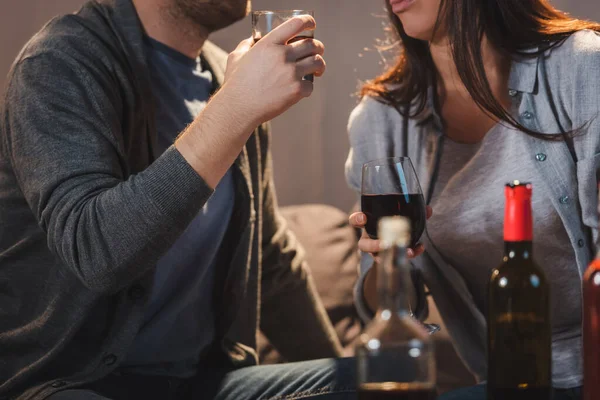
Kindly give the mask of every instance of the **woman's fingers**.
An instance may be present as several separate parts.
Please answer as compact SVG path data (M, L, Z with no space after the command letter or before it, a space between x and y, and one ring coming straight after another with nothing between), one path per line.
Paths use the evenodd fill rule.
M366 215L364 213L360 212L356 212L352 214L351 214L349 218L349 222L353 227L358 228L363 228L365 225L367 221Z
M423 245L422 244L418 244L413 250L413 248L407 249L407 257L413 259L411 258L415 258L423 254L424 250L425 250Z
M375 239L371 239L363 229L362 235L358 243L358 247L361 252L368 253L375 257L381 250L380 241ZM361 212L356 212L350 215L349 220L350 225L356 228L364 228L367 221L366 215ZM407 249L407 257L413 259L424 253L424 247L422 244L418 244L415 248L411 248ZM430 218L432 214L432 208L427 205L427 218Z
M374 240L364 236L359 240L358 246L359 248L362 252L370 253L375 254L373 253L377 253L381 250L380 248L380 244L379 240Z

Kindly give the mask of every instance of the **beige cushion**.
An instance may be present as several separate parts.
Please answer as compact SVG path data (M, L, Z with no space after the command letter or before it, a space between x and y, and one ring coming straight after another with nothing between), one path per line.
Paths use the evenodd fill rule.
M332 206L314 204L284 207L280 211L287 221L289 229L294 233L306 251L306 258L321 298L343 346L347 347L360 332L362 327L353 303L352 288L357 278L357 267L359 259L356 245L357 241L356 231L348 223L348 215ZM276 351L263 336L259 336L259 356L262 363L274 363L284 361Z

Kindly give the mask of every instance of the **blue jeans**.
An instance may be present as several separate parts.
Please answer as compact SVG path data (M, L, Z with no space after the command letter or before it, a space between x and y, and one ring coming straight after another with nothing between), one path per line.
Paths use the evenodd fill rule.
M439 396L438 400L486 400L486 385L479 385L471 387L463 388L452 391ZM567 389L553 389L553 400L580 400L582 397L580 386L579 388Z
M135 399L154 400L275 400L309 399L330 400L356 400L355 381L355 358L327 359L295 363L250 367L233 370L215 370L200 374L192 379L184 380L161 377L124 376L110 377L85 388L64 390L51 396L46 400L131 400Z

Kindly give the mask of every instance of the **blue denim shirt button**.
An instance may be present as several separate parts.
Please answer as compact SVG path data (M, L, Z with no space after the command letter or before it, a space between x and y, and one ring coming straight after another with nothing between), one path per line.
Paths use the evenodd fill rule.
M583 248L585 245L585 241L583 239L579 239L577 243L579 248Z
M522 115L525 119L529 120L533 118L533 114L531 112L527 111L525 111Z
M514 97L519 93L516 90L512 89L510 89L508 93L510 95L508 96Z
M547 155L543 153L540 153L536 154L536 160L542 162L546 160L547 159Z
M569 196L565 196L567 195L563 196L562 196L559 200L561 204L566 204L568 203L570 199Z

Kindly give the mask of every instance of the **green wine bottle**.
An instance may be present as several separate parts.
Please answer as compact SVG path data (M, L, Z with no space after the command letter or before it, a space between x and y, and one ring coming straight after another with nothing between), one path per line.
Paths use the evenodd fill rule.
M532 242L533 237L531 201L532 185L516 182L506 185L505 192L506 197L504 227L505 252L502 264L493 270L489 284L488 311L488 400L549 400L551 396L551 348L550 299L549 284L542 269L533 261Z

